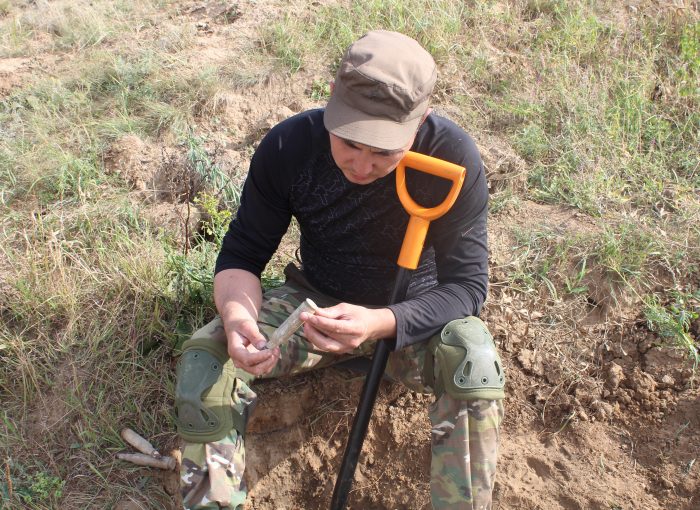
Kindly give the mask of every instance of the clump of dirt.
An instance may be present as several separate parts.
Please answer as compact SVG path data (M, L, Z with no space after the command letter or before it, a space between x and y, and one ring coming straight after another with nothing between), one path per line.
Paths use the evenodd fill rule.
M173 235L179 245L201 229L201 222L207 219L194 200L202 193L208 193L215 196L221 191L214 189L195 168L196 162L190 159L184 146L168 147L151 142L146 142L135 135L129 134L117 140L105 151L103 159L106 172L119 176L126 181L132 190L132 197L140 203L140 208L145 218L156 230L160 229ZM241 167L247 163L238 151L222 149L216 153L218 167L228 181L240 186Z
M23 75L28 72L30 65L30 58L16 57L18 58L0 58L0 97L9 94L12 89L23 83L25 78Z
M663 346L655 334L647 330L642 321L621 329L620 337L608 346L604 346L603 360L606 360L604 371L606 390L604 394L606 399L617 404L621 411L617 417L623 421L629 421L629 415L644 415L649 419L660 422L677 407L679 394L693 390L693 369L685 354L680 351Z
M131 187L135 191L141 192L144 201L155 202L185 203L194 199L203 186L203 181L201 175L194 171L187 162L185 155L144 141L135 135L129 134L115 141L104 155L105 170L109 173L116 174L123 178Z
M490 193L494 193L508 189L511 191L521 191L525 188L527 177L527 162L515 152L512 147L504 144L499 140L494 138L481 141L479 147L487 177Z

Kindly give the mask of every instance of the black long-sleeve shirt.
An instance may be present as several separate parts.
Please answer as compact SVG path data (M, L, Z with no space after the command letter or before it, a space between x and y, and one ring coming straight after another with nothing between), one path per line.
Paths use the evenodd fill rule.
M275 126L262 140L253 157L241 197L241 204L225 236L215 272L233 268L243 269L259 276L275 251L293 216L297 219L301 230L300 251L304 274L317 289L342 301L368 305L384 305L388 302L397 270L397 259L409 219L398 198L394 172L367 185L353 184L346 179L332 158L328 133L323 125L323 110L311 110L292 117ZM419 266L413 274L406 301L389 306L397 320L396 349L427 339L451 320L479 313L487 293L487 233L486 228L488 191L481 158L473 141L462 129L447 119L431 113L421 127L411 150L439 158L466 167L467 175L457 201L447 214L431 223ZM452 182L407 168L406 175L407 187L414 200L422 206L431 207L441 203Z

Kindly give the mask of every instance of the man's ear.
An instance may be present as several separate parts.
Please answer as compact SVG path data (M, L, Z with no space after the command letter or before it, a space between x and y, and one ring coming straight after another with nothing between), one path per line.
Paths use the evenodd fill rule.
M420 127L426 119L428 116L433 110L433 108L432 107L428 107L421 120L419 126Z
M332 95L335 87L335 83L334 80L329 81L330 95Z

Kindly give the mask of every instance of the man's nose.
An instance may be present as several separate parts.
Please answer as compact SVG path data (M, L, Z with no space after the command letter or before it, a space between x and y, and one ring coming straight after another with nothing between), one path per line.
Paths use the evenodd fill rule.
M355 161L354 169L356 174L363 176L367 176L371 173L373 165L372 162L372 156L370 151L361 151Z

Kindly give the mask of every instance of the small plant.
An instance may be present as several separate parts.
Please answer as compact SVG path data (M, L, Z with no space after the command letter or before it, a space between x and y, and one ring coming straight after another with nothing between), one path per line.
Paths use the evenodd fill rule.
M330 89L330 85L327 81L323 80L314 80L309 91L309 95L312 99L317 101L326 100L330 97L331 90Z
M649 261L655 256L659 255L659 247L655 239L637 224L623 222L619 225L607 226L596 242L595 253L598 264L602 265L608 272L614 275L620 280L628 283L632 280L641 277L646 276L644 271Z
M231 210L225 208L221 209L219 206L219 201L216 197L206 193L201 193L195 198L194 203L200 206L204 211L206 218L202 226L204 233L207 237L211 238L216 246L220 246L232 216Z
M549 142L545 133L541 126L535 123L531 123L524 127L516 140L516 146L521 154L528 159L532 161L536 161L544 157L549 149Z
M580 263L580 267L576 274L575 274L573 278L569 278L569 276L565 276L564 282L567 294L579 294L588 292L588 286L582 283L587 273L587 259L584 257Z
M174 292L176 299L184 305L193 304L198 305L202 304L206 305L211 304L211 299L213 288L213 266L215 254L214 250L199 249L190 251L187 255L174 252L169 253L166 260L171 280L170 288ZM207 246L211 243L203 243L203 246Z
M589 271L586 251L589 240L584 236L570 236L565 233L551 230L515 232L518 245L519 257L514 265L516 270L511 273L511 281L521 283L529 291L536 288L543 283L554 301L569 296L574 296L588 292L588 287L583 282Z
M184 142L187 147L187 155L188 161L192 168L203 180L207 184L214 189L215 196L221 198L224 206L231 209L235 209L239 204L241 191L240 187L231 182L231 178L218 165L214 163L204 147L204 139L189 134Z
M305 52L301 44L300 39L295 38L292 31L287 29L293 23L288 17L283 22L279 22L272 25L263 30L261 37L262 46L265 52L274 57L279 61L282 67L291 73L295 73L302 69L303 65L303 56Z
M681 59L683 64L679 69L677 73L681 83L681 94L692 96L696 96L700 94L700 86L698 86L698 79L700 79L700 22L685 25L679 41Z
M40 505L44 508L48 504L55 504L61 499L65 482L58 477L44 470L43 466L36 466L36 469L7 460L4 467L4 474L0 480L0 503L4 503L1 508L13 508L12 502L22 503L23 507ZM8 507L3 505L9 503Z
M697 369L700 359L700 352L696 341L692 337L690 331L691 323L700 316L700 291L693 292L693 294L674 292L674 301L665 307L657 296L648 297L645 301L645 307L644 312L649 329L658 333L660 337L677 347L687 352L693 363L694 369Z

